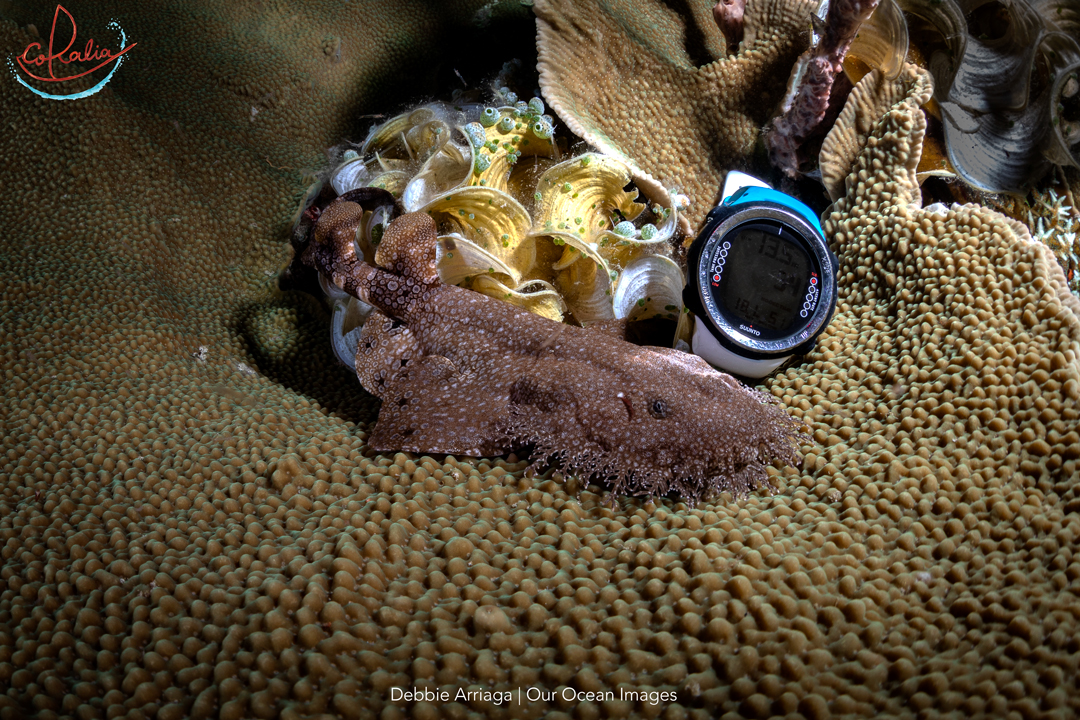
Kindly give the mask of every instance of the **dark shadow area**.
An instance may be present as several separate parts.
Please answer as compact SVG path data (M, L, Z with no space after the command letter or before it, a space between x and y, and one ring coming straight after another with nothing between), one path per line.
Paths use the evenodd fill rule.
M531 7L503 2L489 10L477 11L470 23L462 24L449 8L441 10L444 42L420 56L406 58L398 72L374 77L371 82L372 95L386 99L376 107L357 108L343 139L361 141L372 127L419 104L431 101L453 101L456 94L464 100L483 103L490 102L496 76L507 62L519 60L521 71L515 74L520 83L514 88L524 100L539 94L536 69L537 58L535 21Z
M685 49L693 65L699 67L709 64L718 59L719 55L709 48L716 43L710 41L708 34L718 32L712 16L711 5L707 14L695 13L690 4L694 0L670 0L669 7L681 17L686 30L686 34L684 39ZM710 24L705 27L704 23Z
M365 391L353 371L341 363L333 353L329 329L330 315L315 295L286 290L273 304L255 304L242 307L232 328L244 341L257 370L274 382L315 400L330 414L355 423L373 423L378 415L379 400Z
M779 183L776 187L786 193L795 197L811 208L819 218L832 202L820 180L814 177L803 176L796 180L791 180L784 176L780 176Z

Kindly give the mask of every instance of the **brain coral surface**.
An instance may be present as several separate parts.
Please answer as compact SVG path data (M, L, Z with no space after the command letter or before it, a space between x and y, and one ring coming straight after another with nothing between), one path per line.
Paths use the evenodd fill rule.
M766 386L813 432L802 469L777 474L778 493L687 507L666 501L602 505L602 496L560 477L525 480L518 460L373 455L364 445L376 408L330 354L324 312L306 296L276 289L290 218L304 189L298 170L341 136L340 116L370 107L377 89L424 65L445 26L428 5L402 2L393 22L372 3L326 8L236 5L225 18L191 5L135 20L126 30L152 50L131 59L108 89L82 102L45 102L6 79L0 87L1 233L0 578L0 717L303 717L832 717L1075 717L1080 707L1080 555L1077 310L1050 255L995 216L970 206L934 215L910 205L904 178L913 120L900 109L875 129L830 223L845 271L838 314L816 353ZM0 22L0 48L18 54L32 37L7 20ZM396 690L445 689L447 701L394 701ZM475 10L457 2L442 22Z

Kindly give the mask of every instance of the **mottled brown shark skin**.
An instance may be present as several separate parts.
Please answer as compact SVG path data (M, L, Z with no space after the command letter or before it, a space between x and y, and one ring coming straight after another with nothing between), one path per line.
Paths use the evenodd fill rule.
M364 326L356 359L357 374L365 388L384 401L369 443L374 450L497 456L523 444L533 445L534 465L557 460L566 470L608 482L615 494L662 495L674 491L691 501L726 490L741 495L769 482L765 468L775 460L797 462L798 425L772 398L712 369L698 357L675 350L637 346L599 331L556 323L481 294L440 283L436 269L436 227L424 213L407 214L390 223L377 252L377 269L356 258L349 232L330 229L331 224L352 222L362 214L349 203L336 203L326 213L304 258L340 286L378 308Z

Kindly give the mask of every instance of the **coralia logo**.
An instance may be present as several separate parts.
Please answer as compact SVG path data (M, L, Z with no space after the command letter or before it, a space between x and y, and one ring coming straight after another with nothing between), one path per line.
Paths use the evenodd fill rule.
M126 45L126 35L121 27L114 20L108 24L109 28L119 32L122 49L115 53L104 47L95 48L93 39L88 40L83 50L70 50L76 43L77 27L74 18L68 10L58 4L54 14L47 52L43 51L40 42L31 42L15 60L28 77L43 82L58 83L82 77L111 63L116 63L103 79L90 88L73 94L54 94L45 92L32 86L21 77L10 57L8 63L13 75L18 82L42 98L57 100L67 100L85 98L99 91L114 75L125 59L125 54L137 44ZM56 52L58 23L62 12L71 25L71 38L61 50ZM58 76L54 64L57 60L62 65L97 62L93 67L77 74ZM43 72L42 67L47 68L47 75Z

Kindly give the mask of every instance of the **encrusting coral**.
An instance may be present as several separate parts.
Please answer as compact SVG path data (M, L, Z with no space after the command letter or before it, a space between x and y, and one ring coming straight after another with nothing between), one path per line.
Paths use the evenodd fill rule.
M765 468L775 460L796 461L797 428L783 410L765 401L768 397L711 368L699 357L676 350L639 347L603 332L559 324L496 299L439 281L436 224L429 215L415 211L391 221L370 264L357 254L354 238L365 214L379 204L394 203L389 193L353 191L334 201L321 216L302 258L342 289L375 307L359 335L355 366L363 386L384 402L368 444L376 451L484 455L504 454L523 445L533 445L534 468L553 458L567 470L610 485L614 494L680 495L693 501L727 491L739 496L769 482Z
M656 193L669 193L674 187L691 201L683 216L686 230L697 226L717 201L727 170L748 168L759 132L782 96L783 85L774 78L785 77L809 40L809 15L817 4L809 0L749 0L745 4L742 41L736 50L727 46L711 12L715 3L694 0L681 6L655 1L582 2L578 0L538 0L536 4L540 81L544 96L571 130L593 146L632 165L637 184Z
M383 112L378 87L408 80L459 50L458 27L444 24L482 5L397 3L260 4L187 2L119 18L139 49L101 94L74 102L29 101L25 87L0 82L0 222L0 373L0 716L106 718L491 717L902 717L918 715L1071 718L1080 713L1080 625L1075 610L1080 587L1080 437L1077 309L1048 253L998 216L980 208L918 209L908 173L919 121L904 101L870 123L829 226L843 270L838 313L815 353L764 385L815 435L800 469L768 470L778 493L690 506L665 500L604 505L602 495L571 478L525 478L518 460L374 453L366 442L376 407L326 347L327 315L306 294L278 290L273 280L290 255L285 239L306 186L299 171L342 137L347 116ZM118 10L90 3L75 13L88 38ZM393 690L413 688L448 691L447 702L393 701ZM1 51L17 55L33 37L0 21ZM528 690L614 693L613 699L527 699ZM518 690L523 701L497 704L484 692Z
M863 150L867 139L877 122L890 108L908 97L919 99L924 103L930 99L932 91L932 81L928 73L908 63L894 79L888 81L880 70L874 70L863 78L850 93L836 122L823 143L819 156L819 165L822 181L831 199L835 201L846 194L845 186L855 159Z

